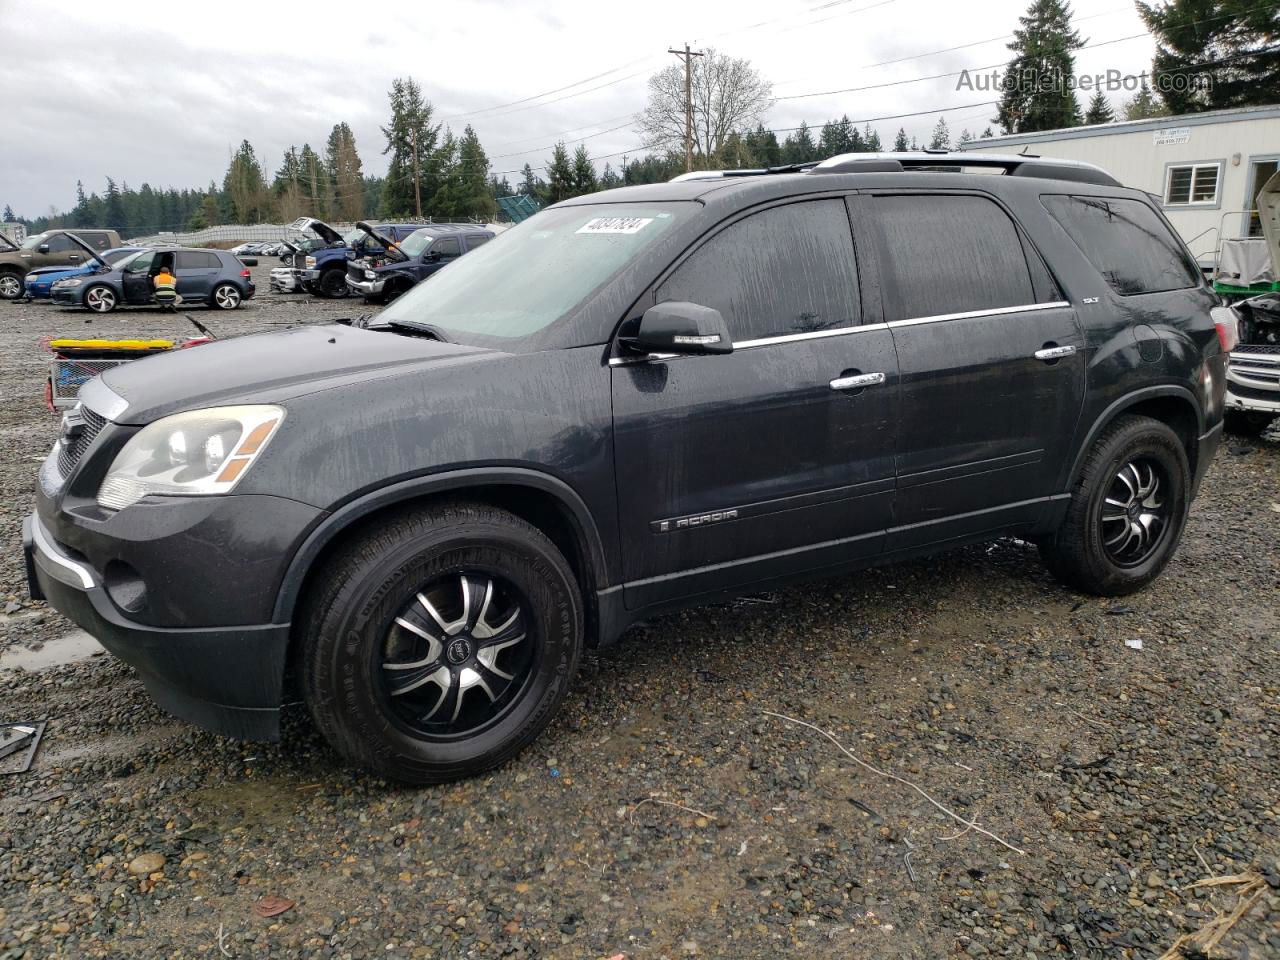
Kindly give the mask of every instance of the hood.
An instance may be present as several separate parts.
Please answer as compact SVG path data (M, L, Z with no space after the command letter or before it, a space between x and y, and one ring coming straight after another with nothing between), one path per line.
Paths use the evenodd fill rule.
M392 255L400 261L404 261L408 259L398 248L396 241L377 232L377 230L366 223L362 221L355 224L356 228L362 231L368 236L377 241L383 246L387 254Z
M42 277L57 276L70 277L94 272L100 268L97 263L76 266L70 265L36 268L28 271L28 276L38 276Z
M128 404L124 411L109 414L116 422L142 425L165 415L191 409L236 403L275 402L339 385L346 380L420 371L424 367L470 361L484 355L501 356L498 351L340 325L302 327L282 332L239 337L149 357L111 368L101 375L102 383Z
M326 223L314 218L300 217L290 225L290 229L302 233L309 230L317 235L328 244L343 243L342 235Z
M1280 279L1280 170L1262 186L1257 197L1257 207L1261 223L1261 227L1271 259L1273 277Z

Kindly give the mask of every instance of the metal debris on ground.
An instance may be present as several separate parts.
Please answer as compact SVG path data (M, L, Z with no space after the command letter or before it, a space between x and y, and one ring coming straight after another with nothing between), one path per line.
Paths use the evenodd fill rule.
M2 770L0 773L9 774L25 773L30 770L44 732L46 721L41 721L0 724L0 758L8 757L25 749L27 753L20 760L14 769Z

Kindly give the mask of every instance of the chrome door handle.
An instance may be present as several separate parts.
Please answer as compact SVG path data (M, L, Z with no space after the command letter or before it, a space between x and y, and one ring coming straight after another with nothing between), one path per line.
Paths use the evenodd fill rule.
M885 383L885 375L882 371L874 373L862 374L838 378L830 381L830 387L835 390L843 390L858 389Z
M1039 360L1045 361L1059 359L1073 355L1076 351L1075 346L1069 345L1064 346L1059 346L1043 348L1035 351L1034 357Z

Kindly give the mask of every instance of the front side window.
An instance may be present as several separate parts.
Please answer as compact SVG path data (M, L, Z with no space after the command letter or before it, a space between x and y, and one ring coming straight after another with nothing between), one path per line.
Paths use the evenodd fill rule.
M155 251L142 251L121 262L117 267L127 273L134 274L148 273L155 260Z
M1038 302L1019 231L1006 213L995 202L980 196L938 195L873 196L870 203L870 227L878 242L886 321L895 321L1030 305ZM1040 299L1057 299L1048 290Z
M82 248L71 240L64 234L54 234L47 240L49 253L63 253L75 251L79 252Z
M1201 279L1180 242L1153 209L1138 200L1075 196L1044 196L1041 202L1112 288L1123 296L1182 289L1198 285Z
M1167 170L1164 201L1166 206L1208 206L1217 205L1219 199L1220 163L1210 163L1169 166Z
M851 233L844 202L838 198L791 203L749 215L717 233L685 260L659 288L657 301L687 301L720 310L735 342L848 327L860 323L857 274Z
M33 251L48 240L48 233L40 233L29 236L21 245L21 250Z
M655 203L651 204L588 204L549 208L515 226L470 255L456 259L434 275L429 283L418 285L379 314L379 321L434 327L447 337L465 342L473 337L511 339L532 336L568 314L667 233L677 221L694 215L698 208L694 203Z

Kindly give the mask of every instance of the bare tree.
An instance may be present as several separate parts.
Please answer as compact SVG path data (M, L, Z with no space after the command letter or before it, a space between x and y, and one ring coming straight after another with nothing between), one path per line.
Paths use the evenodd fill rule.
M772 100L772 85L759 74L748 60L729 56L708 48L702 57L694 58L692 67L693 147L695 156L703 159L715 156L732 133L742 133L761 122ZM639 129L648 147L675 149L683 144L685 133L685 66L676 62L649 78L649 105L636 117Z

